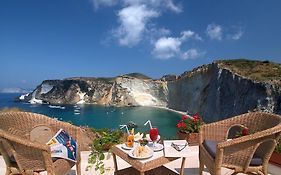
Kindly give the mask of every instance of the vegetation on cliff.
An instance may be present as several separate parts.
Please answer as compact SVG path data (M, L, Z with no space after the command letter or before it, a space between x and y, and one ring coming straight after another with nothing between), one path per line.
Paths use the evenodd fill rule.
M147 79L151 79L151 78L143 74L139 73L131 73L123 75L124 76L131 77L139 79L143 79L143 80Z
M232 60L220 60L216 62L220 66L228 69L235 73L245 77L247 77L256 81L263 82L270 82L274 84L278 84L281 85L281 64L271 62L266 60L266 61L249 60L245 59L236 59Z

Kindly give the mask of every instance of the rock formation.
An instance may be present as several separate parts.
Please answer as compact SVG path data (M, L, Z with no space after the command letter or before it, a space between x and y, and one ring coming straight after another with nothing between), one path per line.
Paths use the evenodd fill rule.
M218 61L208 65L203 65L191 71L188 71L179 76L171 75L164 76L159 80L153 80L141 74L131 74L110 78L70 78L62 80L44 80L31 94L20 97L20 99L34 103L67 104L87 103L92 104L110 105L119 106L154 106L167 107L175 110L186 111L191 114L195 113L204 116L205 120L210 121L218 120L250 111L261 110L281 114L281 65L268 62L261 62L244 60L228 61ZM272 69L276 69L277 74L272 73L264 75L267 70L256 70L262 66L273 66ZM261 77L258 73L261 73ZM262 78L267 77L267 79Z

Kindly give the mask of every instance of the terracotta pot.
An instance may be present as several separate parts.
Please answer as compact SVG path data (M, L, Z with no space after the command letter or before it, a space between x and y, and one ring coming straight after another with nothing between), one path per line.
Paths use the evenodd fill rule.
M270 160L270 164L271 163L277 166L281 167L281 153L272 152L274 153L271 155L269 162Z
M185 140L189 143L188 144L193 146L194 145L199 145L199 133L185 133L178 131L177 133L178 139Z

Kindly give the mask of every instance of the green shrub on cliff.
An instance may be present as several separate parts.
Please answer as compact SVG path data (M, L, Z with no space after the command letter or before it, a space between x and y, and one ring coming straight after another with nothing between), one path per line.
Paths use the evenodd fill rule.
M274 63L266 60L264 61L251 60L243 59L236 59L234 60L221 60L217 61L218 64L222 66L229 69L234 72L248 78L258 81L280 81L281 75L281 64Z

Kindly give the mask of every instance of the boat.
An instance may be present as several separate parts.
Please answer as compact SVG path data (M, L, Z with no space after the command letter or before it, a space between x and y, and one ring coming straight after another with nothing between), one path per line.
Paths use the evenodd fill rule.
M47 107L51 108L60 109L65 109L65 107L63 106L50 105Z

